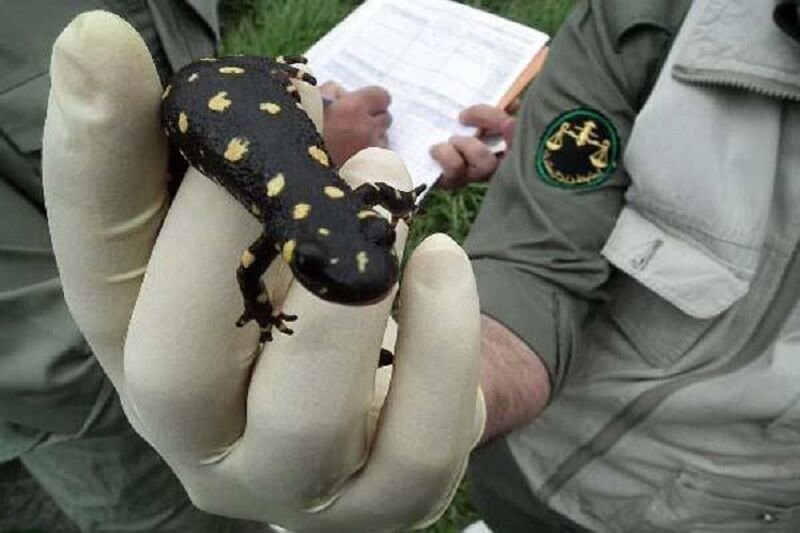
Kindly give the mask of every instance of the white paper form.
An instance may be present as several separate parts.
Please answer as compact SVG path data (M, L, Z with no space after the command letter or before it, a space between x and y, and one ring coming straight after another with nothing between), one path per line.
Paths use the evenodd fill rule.
M389 131L389 148L398 152L404 160L415 184L432 185L441 173L441 168L429 155L429 147L454 135L474 135L475 129L462 126L457 117L464 108L477 103L497 104L548 39L547 35L534 29L449 0L368 0L306 52L310 66L320 83L333 79L350 91L372 84L385 87L392 96L391 113L394 120Z

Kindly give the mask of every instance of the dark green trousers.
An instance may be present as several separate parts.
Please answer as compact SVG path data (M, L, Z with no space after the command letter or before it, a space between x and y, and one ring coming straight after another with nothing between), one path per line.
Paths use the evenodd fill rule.
M519 469L504 439L499 439L474 450L471 457L468 478L472 499L483 519L494 533L590 533L588 530L576 524L566 517L552 510L534 495L522 473Z

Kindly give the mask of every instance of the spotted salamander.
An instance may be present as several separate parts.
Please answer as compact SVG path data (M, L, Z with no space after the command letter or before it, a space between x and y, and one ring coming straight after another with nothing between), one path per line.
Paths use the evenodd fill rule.
M326 300L348 304L367 304L383 298L397 281L399 267L394 248L396 219L406 219L415 211L415 200L424 187L402 192L382 182L370 183L352 189L337 173L323 139L301 105L293 79L315 84L314 78L293 65L306 62L303 57L257 57L237 56L197 61L176 72L162 95L162 125L169 139L191 165L232 194L263 226L263 234L243 252L236 274L244 302L244 312L235 324L240 327L254 319L260 327L260 342L272 340L272 327L289 335L293 331L285 324L298 317L274 310L261 277L266 269L279 254L290 267L296 279L314 294ZM391 224L371 208L380 204L392 214Z

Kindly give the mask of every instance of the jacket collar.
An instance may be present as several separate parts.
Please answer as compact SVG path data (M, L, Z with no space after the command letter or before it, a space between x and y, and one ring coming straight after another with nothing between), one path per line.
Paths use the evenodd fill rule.
M687 83L724 86L756 92L770 97L800 101L800 43L790 37L792 31L798 31L796 16L799 0L704 0L696 0L684 24L689 26L682 29L689 33L678 52L672 73L676 78ZM780 15L783 26L777 26L775 17ZM786 14L793 7L795 19Z

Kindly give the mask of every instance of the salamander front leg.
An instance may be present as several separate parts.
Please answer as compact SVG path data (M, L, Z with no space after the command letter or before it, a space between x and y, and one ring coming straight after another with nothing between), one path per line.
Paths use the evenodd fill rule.
M310 85L315 86L317 85L317 81L315 77L308 73L300 71L298 68L290 65L281 64L280 67L287 73L290 78L295 79L299 79L310 84Z
M240 264L237 270L237 278L244 301L244 312L236 323L237 327L242 327L251 320L255 320L260 328L259 344L261 345L272 340L272 330L273 326L285 334L290 334L294 332L283 323L297 320L297 315L288 315L283 313L273 314L273 308L266 289L261 277L277 254L272 240L262 234L242 255Z
M275 58L276 62L284 64L307 64L308 60L305 56L299 55L288 55L286 56L282 55Z
M353 192L362 200L364 207L373 207L379 205L389 211L392 216L392 225L395 226L399 219L406 221L417 211L416 201L418 197L426 188L425 183L410 191L402 191L391 186L383 182L368 182L356 188Z
M301 79L316 86L316 79L306 73L301 73L297 68L282 64L277 68L273 69L271 72L275 79L282 83L285 89L297 102L301 101L297 88L292 81L293 80Z

